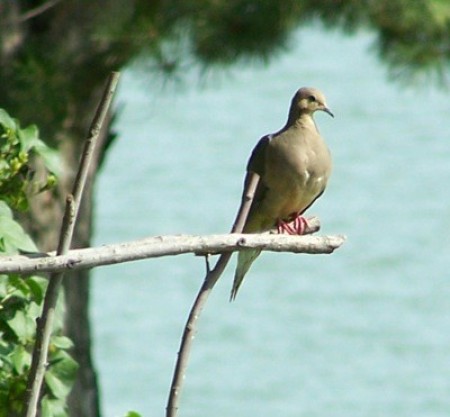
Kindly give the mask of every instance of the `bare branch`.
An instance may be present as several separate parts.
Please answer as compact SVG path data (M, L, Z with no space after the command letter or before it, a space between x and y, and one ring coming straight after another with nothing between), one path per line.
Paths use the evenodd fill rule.
M73 187L72 194L68 196L61 229L57 255L65 255L70 247L81 198L89 170L94 148L102 126L110 107L119 77L119 73L111 73L97 111L94 117L85 145L76 178ZM36 338L26 390L26 405L23 415L27 417L35 417L37 412L39 398L47 362L49 342L54 321L55 309L63 277L63 272L55 272L50 277L44 301L42 314L37 323Z
M241 204L238 211L235 221L232 228L232 233L239 233L242 231L248 216L253 199L260 179L259 175L253 172L248 172L245 180L244 189L241 200Z
M40 392L46 369L48 353L47 353L53 325L54 321L56 304L63 276L63 272L56 272L50 277L45 296L42 315L37 320L35 345L25 393L27 397L26 401L27 407L24 411L25 417L34 417L37 413ZM65 210L61 228L60 241L60 248L64 243L65 239L69 238L67 230L70 224L75 221L74 201L72 195L69 195L66 200Z
M49 0L49 1L26 12L19 17L19 22L24 22L30 19L34 18L50 9L51 8L57 5L61 0Z
M345 238L341 236L302 236L259 234L227 234L203 236L185 235L151 237L140 240L91 248L71 250L67 254L58 256L46 254L32 255L19 255L0 258L0 274L6 274L15 273L24 274L48 272L60 272L65 270L84 269L107 265L123 263L152 258L190 253L200 255L228 253L249 248L255 248L267 251L318 254L328 254L335 250L344 242Z
M188 362L194 336L198 320L205 305L212 289L223 272L231 257L232 252L221 254L214 268L207 273L202 285L192 306L186 323L184 328L170 389L166 411L166 417L176 417L182 387ZM257 173L252 172L248 172L245 179L244 189L239 210L232 228L232 233L241 233L249 212L260 177ZM245 244L245 241L240 242Z
M220 238L219 245L222 247L208 246L208 250L241 250L251 248L280 252L308 253L312 254L325 253L331 253L345 241L345 236L298 236L261 234L232 234L220 236L210 236L210 238ZM188 360L199 317L205 305L210 292L223 271L230 258L231 253L223 253L219 259L214 269L208 273L204 282L191 309L183 334L172 383L165 417L175 417L177 412L181 389L184 378ZM225 245L223 239L230 240L230 246Z

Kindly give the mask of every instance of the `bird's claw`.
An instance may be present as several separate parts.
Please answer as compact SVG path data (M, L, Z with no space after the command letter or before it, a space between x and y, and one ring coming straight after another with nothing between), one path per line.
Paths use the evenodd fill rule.
M277 230L279 234L299 235L303 235L308 226L307 220L303 216L297 215L292 221L286 222L279 220L277 224Z

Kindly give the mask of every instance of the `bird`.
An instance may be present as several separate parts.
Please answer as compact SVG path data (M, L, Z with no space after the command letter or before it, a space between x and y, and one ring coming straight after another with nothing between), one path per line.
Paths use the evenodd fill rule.
M283 128L276 133L267 135L261 138L253 149L247 165L246 183L251 173L258 174L259 180L242 233L260 233L277 227L278 233L303 234L307 222L301 215L324 193L332 168L332 161L330 152L318 129L313 116L316 111L322 111L334 117L333 113L328 106L324 94L314 87L302 87L296 92L291 101L287 121ZM238 253L238 258L230 300L234 300L248 270L261 251L257 249L244 249Z

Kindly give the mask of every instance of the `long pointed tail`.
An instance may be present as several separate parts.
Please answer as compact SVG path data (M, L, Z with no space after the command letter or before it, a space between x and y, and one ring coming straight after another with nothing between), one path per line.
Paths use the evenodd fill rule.
M255 260L260 254L261 250L246 249L239 252L237 264L233 285L230 296L230 301L233 301L236 297L239 289L243 281L246 274Z

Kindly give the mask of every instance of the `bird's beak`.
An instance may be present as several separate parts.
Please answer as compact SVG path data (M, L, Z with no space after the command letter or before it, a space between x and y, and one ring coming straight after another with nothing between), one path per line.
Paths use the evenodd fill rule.
M334 115L332 111L326 106L325 106L321 109L332 117L334 118Z

